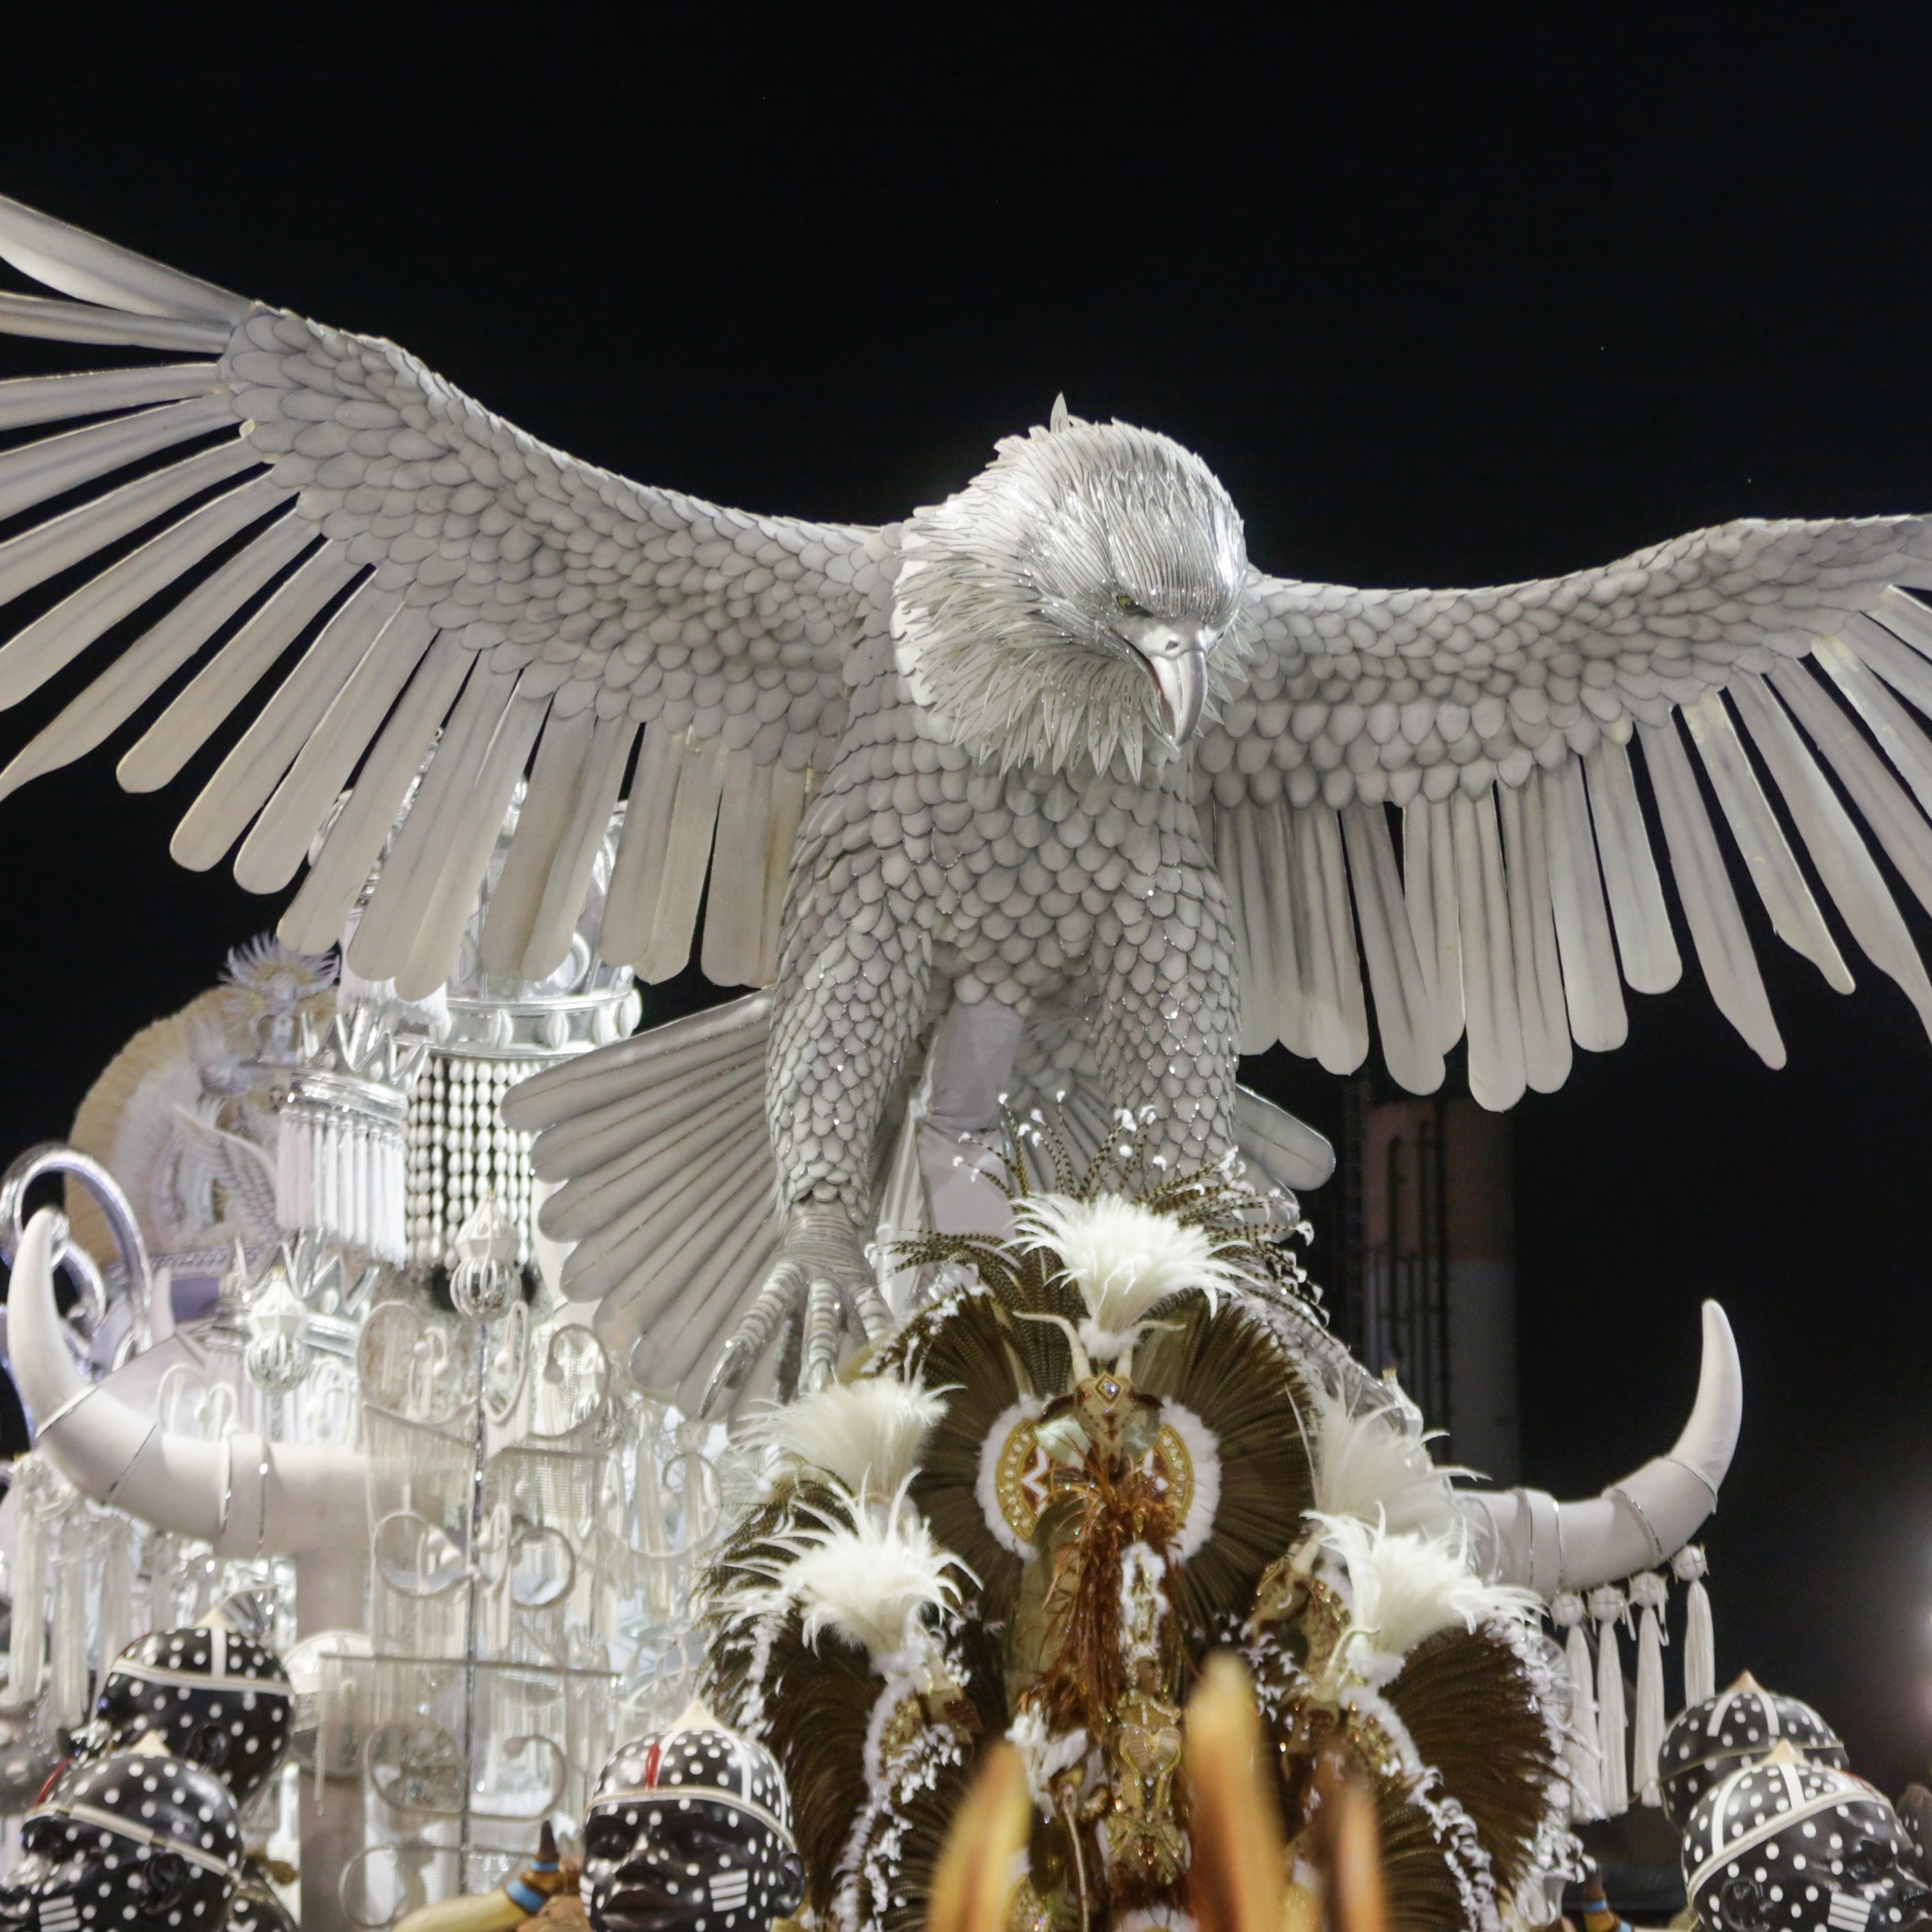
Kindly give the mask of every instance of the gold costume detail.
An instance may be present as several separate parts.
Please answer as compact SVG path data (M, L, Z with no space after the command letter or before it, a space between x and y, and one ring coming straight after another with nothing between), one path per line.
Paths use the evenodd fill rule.
M1038 1522L1051 1494L1053 1462L1040 1443L1035 1418L1022 1418L1012 1428L995 1460L993 1486L1002 1516L1017 1541L1033 1544ZM1162 1424L1156 1437L1150 1474L1162 1486L1178 1520L1184 1526L1193 1504L1196 1485L1193 1460L1184 1438L1171 1424Z
M1503 1599L1472 1618L1468 1593L1481 1587L1454 1552L1317 1499L1325 1416L1346 1404L1341 1438L1414 1475L1412 1451L1363 1433L1385 1428L1413 1444L1412 1413L1341 1354L1249 1196L1216 1172L1149 1178L1108 1150L1084 1176L1048 1132L1012 1143L1009 1169L1020 1198L1037 1144L1054 1162L1054 1243L934 1234L905 1247L902 1262L969 1270L976 1284L952 1287L879 1342L860 1374L946 1395L902 1487L889 1536L879 1503L802 1458L746 1516L711 1567L711 1682L720 1705L769 1740L790 1781L813 1918L867 1932L958 1932L995 1901L977 1890L956 1924L936 1864L982 1765L1010 1751L1024 1771L1024 1878L998 1889L995 1932L1108 1932L1190 1912L1203 1932L1313 1932L1359 1885L1321 1891L1344 1864L1333 1822L1342 1792L1381 1838L1390 1932L1477 1932L1559 1849L1562 1734L1519 1609ZM886 1538L910 1584L953 1562L970 1582L880 1636L855 1619L807 1636L799 1556L836 1532L865 1550ZM1211 1796L1196 1816L1191 1697L1217 1648L1243 1652L1254 1690L1236 1758L1270 1829L1215 1832ZM1202 1251L1240 1258L1241 1282L1148 1286L1136 1271L1162 1242L1140 1229L1127 1244L1123 1204L1207 1232ZM1214 1871L1238 1868L1246 1909L1216 1914Z

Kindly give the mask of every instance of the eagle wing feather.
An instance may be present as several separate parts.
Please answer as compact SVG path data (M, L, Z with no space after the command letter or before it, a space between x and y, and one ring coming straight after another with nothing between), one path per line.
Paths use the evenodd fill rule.
M54 430L0 454L0 514L64 506L0 545L0 594L9 598L85 563L86 579L0 649L0 706L21 702L124 619L149 621L0 775L0 796L96 747L192 664L196 668L121 765L130 790L165 783L209 737L261 700L176 834L176 858L204 869L240 843L236 875L250 890L279 891L313 860L280 929L299 950L333 944L401 812L396 876L358 929L351 964L418 993L446 978L490 844L469 836L536 756L507 878L482 943L493 970L540 979L563 958L582 885L636 749L650 809L636 809L605 915L606 956L668 978L689 958L703 876L713 852L744 890L715 893L703 962L724 983L762 983L773 974L777 936L766 856L787 850L813 773L825 770L844 726L843 664L886 553L874 531L742 513L627 480L550 448L482 408L400 348L236 296L2 199L0 256L63 298L0 297L0 332L190 356L195 361L0 383L0 426ZM339 814L312 854L343 788L364 787L373 808Z
M1694 950L1718 1007L1768 1065L1785 1057L1732 875L1734 854L1772 929L1842 991L1852 983L1816 888L1868 958L1901 986L1932 1032L1932 986L1867 838L1932 912L1932 747L1919 715L1932 707L1932 613L1909 592L1932 585L1932 527L1917 517L1834 521L1744 521L1696 532L1595 570L1480 590L1378 591L1256 577L1246 600L1253 648L1240 689L1202 732L1196 789L1240 933L1249 1052L1281 1041L1342 1072L1363 1059L1362 968L1390 1074L1413 1091L1434 1090L1446 1049L1466 1034L1472 1092L1495 1108L1568 1078L1574 1044L1597 1052L1620 1044L1628 1028L1621 986L1655 992L1676 982L1682 959L1660 881L1673 882ZM1353 916L1336 899L1331 826L1339 822ZM1289 906L1321 907L1326 919L1290 930Z

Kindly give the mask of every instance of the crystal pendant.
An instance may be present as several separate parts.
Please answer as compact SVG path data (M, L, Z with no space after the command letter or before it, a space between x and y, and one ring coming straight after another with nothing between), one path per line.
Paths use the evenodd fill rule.
M265 1391L278 1395L294 1389L306 1378L312 1363L308 1339L308 1312L292 1288L287 1272L279 1261L272 1267L242 1318L248 1336L244 1360L251 1378Z
M518 1298L520 1286L518 1258L519 1238L518 1227L500 1198L493 1194L486 1197L464 1222L454 1244L458 1262L450 1278L451 1296L458 1312L473 1321L489 1322L501 1317Z

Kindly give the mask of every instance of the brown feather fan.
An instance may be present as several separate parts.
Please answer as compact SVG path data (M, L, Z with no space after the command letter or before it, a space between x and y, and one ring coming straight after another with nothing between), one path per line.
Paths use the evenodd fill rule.
M1513 1891L1524 1877L1561 1768L1558 1742L1541 1706L1518 1642L1499 1628L1485 1625L1472 1630L1452 1628L1426 1640L1412 1652L1384 1695L1402 1720L1422 1758L1438 1772L1444 1790L1468 1811L1503 1894Z
M980 1616L985 1622L1001 1624L1010 1613L1022 1575L1021 1559L997 1542L988 1527L977 1490L982 1448L997 1418L1033 1388L1016 1360L1012 1330L1017 1325L1008 1320L999 1301L988 1294L965 1294L914 1323L903 1336L896 1339L880 1366L884 1372L918 1376L928 1388L945 1391L946 1412L928 1436L909 1495L941 1543L958 1556L979 1580Z
M784 1478L738 1523L713 1558L704 1577L703 1594L708 1607L701 1623L706 1638L706 1696L728 1722L757 1734L763 1690L749 1680L757 1642L757 1630L729 1607L736 1597L760 1590L770 1582L771 1567L784 1561L788 1552L778 1539L818 1520L813 1511L838 1521L847 1521L848 1499L824 1478L802 1473Z
M1134 1380L1144 1391L1180 1404L1196 1414L1217 1438L1221 1490L1210 1534L1174 1576L1177 1606L1196 1654L1218 1621L1246 1614L1262 1572L1300 1538L1303 1514L1312 1503L1312 1481L1300 1412L1306 1400L1293 1364L1268 1329L1234 1298L1225 1297L1212 1312L1204 1297L1191 1292L1167 1306L1168 1328L1151 1329L1135 1351Z
M727 1721L766 1742L778 1758L793 1802L797 1842L808 1877L808 1902L821 1914L830 1907L833 1877L864 1793L864 1744L871 1714L882 1686L863 1652L829 1634L811 1646L802 1636L802 1613L795 1607L774 1618L742 1618L721 1608L741 1595L755 1596L786 1552L780 1538L824 1519L848 1521L849 1499L823 1478L800 1473L785 1479L742 1522L714 1558L704 1581L709 1604L706 1694Z
M1426 1812L1395 1786L1386 1786L1376 1793L1376 1808L1389 1932L1446 1932L1466 1925L1468 1916L1457 1876Z
M778 1760L794 1807L796 1840L807 1873L806 1903L822 1919L830 1912L855 1825L866 1799L866 1744L873 1713L885 1686L862 1651L830 1631L807 1643L800 1610L749 1619L730 1611L733 1600L755 1596L769 1579L768 1565L785 1554L780 1540L797 1528L849 1520L850 1498L820 1477L802 1472L782 1480L774 1492L745 1518L707 1571L707 1694L728 1720L766 1742ZM916 1786L893 1814L904 1827L896 1844L892 1898L924 1900L948 1821L970 1776L966 1766L938 1764L932 1788ZM1007 1721L997 1642L982 1620L969 1618L958 1632L969 1706L968 1729L998 1738ZM892 1923L914 1924L894 1904Z
M1076 1324L1086 1312L1077 1293L1059 1274L1053 1257L1042 1251L1016 1251L984 1236L935 1234L894 1244L901 1266L953 1265L970 1269L994 1303L1011 1314L1048 1314ZM1026 1322L1007 1324L1006 1340L1033 1388L1058 1389L1066 1383L1072 1360L1063 1334L1051 1323Z
M829 1634L811 1646L802 1640L798 1612L788 1617L772 1642L768 1674L766 1741L779 1761L794 1805L796 1842L808 1875L808 1903L822 1916L830 1906L836 1874L866 1794L865 1745L872 1711L884 1687L862 1652Z
M898 1801L890 1812L880 1813L863 1843L856 1848L861 1924L876 1924L882 1932L924 1932L935 1874L952 1820L958 1814L988 1745L983 1739L977 1749L958 1749L923 1762L919 1774L906 1780ZM890 1836L895 1841L888 1852L882 1842ZM872 1879L868 1866L877 1870L878 1880Z

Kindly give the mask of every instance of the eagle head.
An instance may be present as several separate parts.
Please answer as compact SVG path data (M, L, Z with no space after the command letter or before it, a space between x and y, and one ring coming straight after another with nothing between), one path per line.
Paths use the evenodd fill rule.
M910 520L892 622L899 666L913 696L928 707L940 732L1003 768L1022 762L1105 770L1119 757L1137 776L1143 764L1178 757L1209 709L1227 692L1226 671L1246 653L1242 596L1249 572L1240 519L1226 492L1202 459L1167 437L1118 422L1094 424L1069 416L1058 403L1050 426L1001 441L994 461L959 493Z

